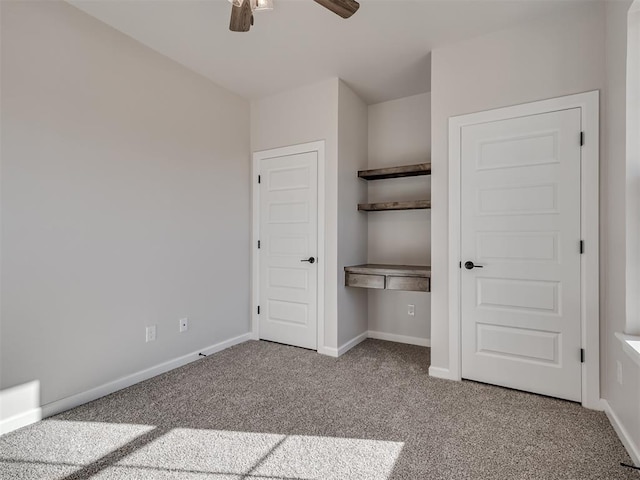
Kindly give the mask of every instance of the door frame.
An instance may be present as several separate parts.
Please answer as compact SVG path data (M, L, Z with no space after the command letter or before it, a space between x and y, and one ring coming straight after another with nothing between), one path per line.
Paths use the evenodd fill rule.
M250 255L251 271L251 322L250 331L252 339L259 340L259 316L257 310L259 303L260 295L258 242L260 230L260 200L258 178L260 171L260 162L265 159L315 152L317 153L317 190L318 194L317 205L317 280L317 353L324 353L325 303L325 268L326 264L325 251L325 140L253 152L251 183L252 207L252 226Z
M587 92L449 118L449 278L449 379L461 380L462 347L461 324L461 271L459 264L461 257L461 154L462 128L466 126L581 107L581 122L584 139L581 155L581 236L585 243L585 249L581 259L581 343L585 353L585 361L582 365L582 406L601 411L600 391L599 269L599 91Z

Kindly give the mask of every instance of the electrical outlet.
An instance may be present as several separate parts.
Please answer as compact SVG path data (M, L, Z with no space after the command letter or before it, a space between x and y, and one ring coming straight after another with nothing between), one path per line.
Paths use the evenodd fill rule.
M154 325L152 326L147 326L146 329L146 342L151 342L156 340L156 326Z
M188 318L183 318L179 320L179 330L182 334L182 332L186 332L188 329Z
M624 384L623 383L623 376L622 363L619 361L617 361L617 380L620 385Z
M415 316L415 305L411 304L408 305L408 310L407 312L409 316Z

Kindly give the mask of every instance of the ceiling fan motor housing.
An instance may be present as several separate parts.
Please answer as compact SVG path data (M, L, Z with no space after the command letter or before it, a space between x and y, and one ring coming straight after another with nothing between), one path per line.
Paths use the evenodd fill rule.
M230 24L230 30L237 32L248 32L253 24L253 11L269 10L273 9L273 0L229 0L232 4L232 8ZM343 18L350 18L359 8L359 3L354 0L314 0L314 1Z

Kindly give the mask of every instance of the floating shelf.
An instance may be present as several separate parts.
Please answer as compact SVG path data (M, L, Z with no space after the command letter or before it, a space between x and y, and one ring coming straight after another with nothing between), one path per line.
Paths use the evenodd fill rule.
M431 163L422 163L420 164L383 168L358 171L358 177L367 180L374 180L394 178L408 177L430 175L431 173Z
M385 211L404 210L427 209L431 209L431 204L430 200L415 200L413 201L389 202L376 203L362 204L358 204L358 210L363 211Z
M397 265L365 264L366 265L349 266L344 268L345 272L345 285L352 287L395 290L430 292L431 266Z

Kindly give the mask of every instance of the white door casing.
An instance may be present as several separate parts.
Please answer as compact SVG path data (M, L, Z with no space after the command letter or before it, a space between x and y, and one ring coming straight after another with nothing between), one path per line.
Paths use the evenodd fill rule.
M470 379L581 402L580 184L581 156L580 136L581 128L580 108L552 112L466 126L462 128L461 159L461 262L462 378Z
M581 123L584 142L581 149L581 207L580 236L584 242L584 252L580 257L581 317L581 346L585 352L584 362L581 366L582 390L582 405L588 408L602 410L600 398L599 306L599 91L587 92L458 116L449 118L449 135L448 236L449 240L448 269L448 288L449 318L447 328L449 343L443 347L448 353L448 363L432 365L429 370L430 375L453 380L462 380L461 299L460 295L462 276L466 270L460 268L461 257L461 199L462 195L461 180L462 132L464 127L479 124L577 108L580 112Z
M323 162L324 146L322 141L254 153L254 179L259 180L253 187L254 247L252 251L253 277L253 303L252 330L254 338L269 340L316 350L322 350L323 318L324 241L323 236Z

